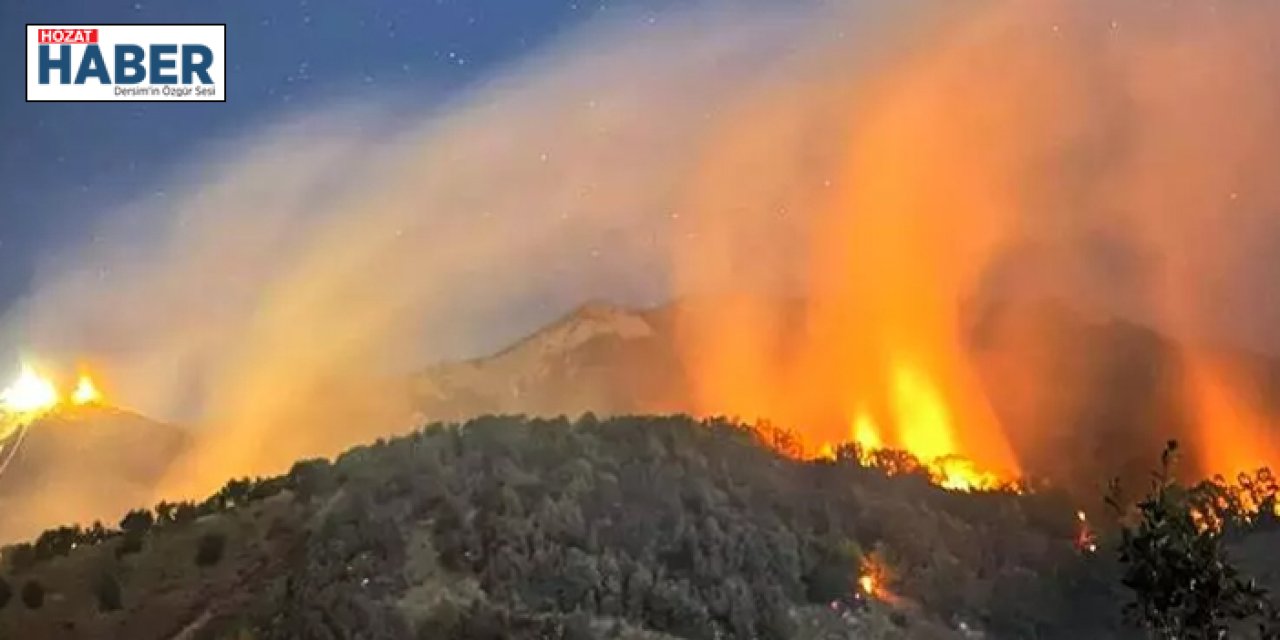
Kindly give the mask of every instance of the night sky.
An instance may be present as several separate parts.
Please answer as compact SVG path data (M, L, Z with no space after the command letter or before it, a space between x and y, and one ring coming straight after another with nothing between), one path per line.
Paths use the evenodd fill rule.
M256 125L284 114L360 97L372 86L379 94L441 101L492 69L533 51L577 23L611 14L644 21L668 2L609 2L605 0L422 0L341 2L332 0L163 2L152 0L7 0L0 4L0 77L0 265L0 311L30 286L33 262L43 249L82 234L95 217L142 196L165 197L158 190L173 166L198 155L208 143L250 130ZM24 99L24 23L110 23L227 23L227 103L26 103Z

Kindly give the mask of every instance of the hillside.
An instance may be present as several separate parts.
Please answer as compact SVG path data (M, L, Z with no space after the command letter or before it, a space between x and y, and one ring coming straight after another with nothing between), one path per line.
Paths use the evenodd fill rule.
M104 406L63 410L35 423L0 484L5 526L38 515L42 524L102 519L107 528L22 530L35 544L8 549L1 578L0 638L485 638L713 638L1124 638L1114 555L1080 550L1077 508L1101 519L1103 483L1119 471L1143 480L1164 438L1182 433L1176 419L1177 344L1148 329L1119 321L1089 321L1047 304L984 317L972 327L970 348L1001 419L1015 426L1034 425L1040 438L1018 443L1030 469L1053 488L1032 493L946 493L918 474L891 475L850 458L807 462L780 456L753 430L727 422L672 418L483 418L443 425L351 450L334 460L299 463L289 475L257 481L235 481L202 504L165 505L121 519L187 442L182 430ZM674 307L640 311L593 303L489 357L434 366L412 380L421 416L456 420L492 412L532 414L682 412L689 403L677 339ZM1268 554L1276 533L1252 534L1234 547L1253 576L1280 587L1280 572ZM1054 409L1050 417L1022 412L1027 395ZM38 607L24 602L28 585L40 585ZM870 571L879 584L870 595L858 583ZM1251 364L1263 372L1276 363L1257 357ZM1053 385L1033 373L1054 370Z
M1 445L9 462L0 479L0 541L33 536L50 523L115 518L122 511L149 497L156 482L176 455L187 444L187 434L182 430L123 409L102 405L64 407L31 423L20 443L15 436Z
M684 418L620 418L602 421L587 417L577 422L484 417L460 426L436 425L404 437L352 449L332 462L299 463L289 475L256 483L233 483L204 504L160 509L157 524L125 526L135 533L72 549L50 534L26 551L7 550L4 577L12 596L0 612L0 637L81 638L665 638L965 638L1111 638L1120 636L1113 567L1107 557L1077 550L1074 506L1057 495L945 493L918 476L893 476L851 461L801 462L776 455L751 430L720 422L700 423ZM855 585L866 567L874 567L879 584L874 598L864 598ZM30 581L43 589L42 603L31 609L19 595Z

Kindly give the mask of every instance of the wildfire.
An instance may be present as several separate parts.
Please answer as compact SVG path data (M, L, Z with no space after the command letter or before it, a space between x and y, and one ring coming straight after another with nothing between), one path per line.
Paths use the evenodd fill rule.
M866 410L862 409L858 413L852 428L853 440L865 450L870 451L878 450L883 448L883 442L880 436L879 431L872 417Z
M860 564L857 582L857 591L861 596L893 604L897 602L895 595L888 589L889 575L886 567L875 552L864 556Z
M17 379L11 385L0 392L0 406L6 414L27 415L42 413L56 406L60 399L55 385L29 365L24 363Z
M958 491L969 491L990 490L998 488L1005 484L996 474L978 469L974 461L955 455L951 455L935 459L926 463L937 480L939 485L947 489Z
M0 436L8 435L14 424L22 424L53 410L67 401L74 405L87 405L102 401L102 395L93 379L88 374L81 374L69 395L65 396L60 391L54 379L44 374L28 363L22 363L18 377L9 386L0 391L0 414L4 418L7 428L0 430Z
M864 594L870 597L875 597L877 590L877 581L875 576L869 573L860 576L858 581L859 587Z
M79 405L93 404L100 401L102 397L100 392L93 381L89 376L82 374L79 378L71 396L73 403Z
M948 414L945 406L927 384L910 372L904 372L899 375L898 396L899 421L903 424L901 431L902 451L915 456L937 486L954 491L975 491L992 490L1010 485L997 474L981 469L973 460L954 453ZM894 450L885 445L877 425L870 413L863 409L858 412L850 429L849 442L856 444L860 463L869 466L879 466L891 473L909 471L887 463L888 456L882 455ZM818 458L835 460L837 447L831 443L824 443L819 447Z
M904 449L925 460L931 460L955 453L949 411L937 390L927 379L912 368L901 366L895 370L893 380L893 400L896 413L901 424L900 435Z

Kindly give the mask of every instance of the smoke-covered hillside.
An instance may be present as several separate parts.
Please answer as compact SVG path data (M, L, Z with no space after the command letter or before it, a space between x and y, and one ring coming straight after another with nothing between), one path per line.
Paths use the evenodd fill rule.
M978 391L989 404L1011 441L1025 476L1049 481L1085 500L1101 494L1114 475L1142 482L1166 439L1196 440L1182 392L1187 378L1183 345L1141 325L1109 318L1091 319L1056 303L1001 301L974 310L965 324L966 350L980 376ZM705 316L717 317L731 332L734 304L699 299L645 310L596 303L585 306L490 357L438 365L417 376L412 383L415 405L423 418L455 420L488 413L520 413L543 416L576 415L589 411L604 415L681 412L697 415L728 415L748 421L775 420L774 416L745 414L700 402L691 378L702 350L680 331L683 322L705 323ZM785 368L789 342L802 342L807 326L803 302L777 301L773 352L761 355ZM1211 351L1261 383L1260 397L1280 398L1280 361L1240 351L1217 349ZM822 444L843 442L854 438L836 411L832 419L780 424L796 432L809 454L816 454ZM1190 476L1205 475L1194 464L1186 470Z

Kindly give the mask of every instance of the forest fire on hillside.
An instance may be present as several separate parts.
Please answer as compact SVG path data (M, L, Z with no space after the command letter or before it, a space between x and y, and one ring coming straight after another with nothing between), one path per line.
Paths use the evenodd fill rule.
M678 318L699 412L800 425L805 446L830 454L840 442L906 451L932 467L941 484L965 489L1042 472L1027 462L1088 453L1060 451L1082 421L1119 433L1176 428L1196 453L1190 474L1203 478L1280 462L1280 420L1264 386L1273 375L1242 371L1215 361L1199 343L1214 322L1226 325L1216 292L1223 283L1248 280L1267 252L1217 232L1225 219L1270 238L1280 196L1261 168L1272 162L1275 149L1256 146L1260 133L1280 130L1270 42L1275 10L1240 6L1228 16L1189 6L1170 13L1132 6L1100 18L1074 2L1003 3L949 28L874 77L797 88L787 100L808 107L800 114L763 91L720 123L679 229L689 239L672 258L679 284L693 290L721 281L773 284L765 270L791 268L783 286L802 301L799 310L778 310L747 294L728 301L718 316L690 312ZM1006 367L1029 390L1017 398L1009 387L986 388L974 352L976 318L1019 296L1060 298L1109 316L1136 318L1185 343L1160 373L1176 379L1167 405L1113 411L1104 405L1117 391L1101 372L1079 374L1086 384L1068 388L1047 358L1026 357ZM775 161L791 146L804 149L810 134L840 141L819 175ZM807 212L794 247L775 248L776 219L791 211ZM1192 82L1178 69L1189 63L1200 69L1230 69L1221 82ZM1034 357L1059 336L1012 336ZM828 122L816 135L804 123L811 113L858 114ZM1048 418L1069 414L1061 433L1039 434ZM1121 383L1139 385L1148 371L1118 373ZM1018 412L1017 422L993 406L997 398ZM1238 290L1239 315L1257 299ZM1224 118L1224 104L1251 106ZM749 180L732 173L738 165L749 169ZM1071 479L1092 487L1098 477ZM1133 438L1133 449L1153 442Z
M944 489L963 492L1005 490L1022 491L1017 478L1002 478L995 474L979 469L972 460L953 454L931 459L920 459L906 451L883 447L873 441L869 442L856 438L850 441L836 445L830 443L822 444L815 457L826 460L836 460L847 451L852 453L859 464L880 469L891 475L907 473L922 472L934 483Z
M945 452L951 448L946 446L940 455L934 445L939 441L946 445L946 438L940 437L935 440L907 441L905 449L896 450L886 447L873 420L864 412L858 415L850 430L849 439L842 443L824 443L818 448L817 457L834 460L841 445L852 445L859 462L864 465L879 467L891 473L909 472L915 470L901 467L914 464L923 466L930 478L941 487L950 490L963 491L996 490L1015 486L1016 478L1003 478L993 473L980 469L972 460L956 454ZM909 462L904 460L895 453L909 453L916 460ZM926 407L925 411L938 411L937 406ZM938 420L941 416L935 413L933 418Z

